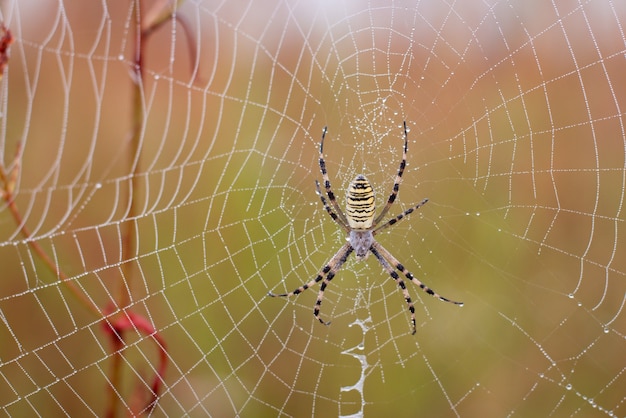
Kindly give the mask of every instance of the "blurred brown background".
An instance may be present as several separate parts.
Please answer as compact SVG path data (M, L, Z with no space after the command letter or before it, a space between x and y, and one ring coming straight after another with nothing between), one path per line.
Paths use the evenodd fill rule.
M87 299L103 310L111 305L143 315L167 343L168 366L154 415L280 416L365 414L369 416L624 416L625 289L624 230L626 63L626 10L622 2L599 0L587 2L412 2L186 2L143 43L142 128L137 154L132 147L134 59L139 14L145 23L167 9L167 2L2 2L2 19L15 38L2 82L2 164L9 170L18 142L24 144L15 200L31 236L24 238L6 203L0 208L0 258L4 271L0 285L0 405L7 415L103 415L110 401L106 394L114 357L100 317L89 311L45 265L27 242L36 241ZM321 314L333 324L324 328L311 315L318 287L290 300L266 298L267 291L286 292L311 279L344 242L344 235L325 213L314 188L322 127L329 126L324 150L331 180L342 206L346 186L359 172L369 176L381 208L393 183L401 153L403 119L410 126L408 166L392 216L428 196L429 204L377 238L416 276L443 295L466 303L463 308L442 304L408 285L416 306L418 333L411 337L408 312L401 292L371 256L365 263L348 262L327 289ZM124 343L117 411L126 416L148 390L159 360L153 339L139 333L127 333ZM130 230L138 245L130 257L123 257L124 235ZM346 389L363 377L363 395ZM354 321L368 321L365 333Z

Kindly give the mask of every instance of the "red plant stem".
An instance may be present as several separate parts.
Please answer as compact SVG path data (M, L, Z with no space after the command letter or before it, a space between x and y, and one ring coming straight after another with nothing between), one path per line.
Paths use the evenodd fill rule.
M130 143L130 183L128 191L128 207L122 245L122 260L126 261L122 265L122 280L118 293L117 306L126 307L130 301L127 289L132 287L133 269L133 264L129 261L136 251L135 225L136 209L136 201L139 190L139 184L137 174L140 170L140 154L139 147L144 121L143 99L142 97L144 76L143 65L143 49L145 34L141 27L141 2L136 2L136 21L137 33L134 58L133 101L132 129ZM126 329L122 327L111 325L115 332L111 332L110 336L112 344L112 358L110 379L108 408L106 416L112 418L116 417L121 389L121 379L123 336ZM113 324L117 322L113 320Z
M32 236L16 204L14 191L19 172L21 157L21 144L18 143L13 167L9 172L0 164L0 182L4 183L0 193L0 197L6 201L7 206L27 244L60 281L90 312L103 319L106 334L111 341L112 357L110 383L108 387L108 400L105 416L112 418L117 416L123 364L124 334L129 331L152 337L159 351L159 363L150 389L152 393L149 401L143 410L150 412L156 405L168 360L166 342L147 319L141 315L128 311L120 312L108 320L106 316L114 310L113 305L103 313L98 307L60 268ZM126 227L123 238L123 260L128 261L122 265L123 282L119 293L118 306L126 307L129 303L129 296L126 290L132 278L132 263L128 262L136 250L136 240L134 232L137 194L139 187L137 175L140 169L140 152L139 147L144 121L143 94L143 47L145 40L155 27L141 31L140 13L137 12L138 33L135 63L135 77L133 105L133 125L131 141L131 181L129 189L129 202ZM2 26L6 34L0 41L0 78L8 60L6 50L13 40L9 31Z
M8 186L4 191L4 197L10 212L15 220L16 224L20 226L20 232L30 247L53 273L76 297L86 308L97 316L103 317L101 311L73 282L68 280L68 276L57 266L43 249L36 240L31 239L31 234L24 222L15 202L14 195Z
M14 166L10 172L5 171L4 167L0 166L0 181L3 181L4 186L0 194L4 199L10 212L19 228L21 234L29 246L38 256L50 270L86 308L97 316L101 317L103 316L99 308L78 288L48 255L36 240L32 239L31 233L27 227L21 214L16 204L14 191L20 166L22 151L21 144L18 143L14 159Z
M121 380L122 356L122 351L124 347L124 336L126 332L130 331L153 338L156 346L159 352L159 359L158 366L151 387L151 394L150 399L144 409L144 411L151 411L156 405L162 382L166 369L168 360L167 349L165 341L148 320L143 316L130 311L126 311L119 314L115 321L107 322L103 323L105 332L109 337L113 354L113 360L111 376L111 381ZM110 418L116 415L116 406L118 397L116 391L109 391L109 408L105 416ZM112 310L114 307L111 305L106 311Z

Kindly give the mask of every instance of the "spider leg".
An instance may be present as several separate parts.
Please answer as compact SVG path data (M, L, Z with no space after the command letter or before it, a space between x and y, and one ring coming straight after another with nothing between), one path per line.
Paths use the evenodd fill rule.
M334 210L329 206L327 201L321 191L319 181L315 180L317 193L321 200L324 207L333 220L338 224L345 230L350 233L350 229L348 225L344 223L344 222Z
M404 133L405 139L404 143L402 159L400 163L399 169L396 176L392 191L385 206L379 215L375 219L372 226L376 226L384 217L388 211L395 200L397 196L402 179L403 172L406 166L406 162L408 147L408 134L406 122L405 120L403 124L404 128Z
M353 250L352 246L348 243L345 243L340 249L322 269L317 274L316 278L303 285L291 292L280 294L275 294L269 291L268 295L272 297L287 297L298 294L306 290L318 282L322 281L314 309L314 316L321 323L328 326L330 322L325 322L319 315L321 305L326 287L345 262Z
M463 306L463 302L454 301L444 297L435 292L423 283L414 277L412 273L405 269L406 268L381 245L378 242L374 242L369 250L372 252L387 271L396 281L403 292L406 301L409 306L413 328L413 334L415 334L416 330L414 307L403 280L399 276L391 267L389 263L390 263L408 279L410 280L428 294L441 300L442 301L458 305Z
M337 222L345 228L347 228L349 224L345 215L339 206L336 200L335 194L332 190L331 184L326 168L325 161L323 155L323 145L326 133L327 133L327 127L324 127L323 132L322 138L320 144L320 148L319 163L324 183L324 186L330 202L339 221ZM329 207L325 205L330 215ZM333 219L337 221L334 216ZM322 199L323 203L325 199ZM320 192L320 196L322 196Z
M423 283L413 276L413 274L407 270L405 268L397 259L378 242L374 242L372 247L378 250L390 263L410 280L428 294L441 300L445 302L451 303L462 306L463 302L454 301L444 297L439 294L435 292Z
M374 235L380 231L385 229L395 224L412 213L413 212L421 207L428 202L428 199L426 198L416 205L406 210L402 213L391 219L389 221L373 230L372 233Z
M412 329L413 336L416 332L415 308L409 293L403 280L399 276L396 271L392 268L388 261L378 252L373 245L370 250L378 260L383 267L388 273L396 282L401 289L405 300L407 302L411 317Z

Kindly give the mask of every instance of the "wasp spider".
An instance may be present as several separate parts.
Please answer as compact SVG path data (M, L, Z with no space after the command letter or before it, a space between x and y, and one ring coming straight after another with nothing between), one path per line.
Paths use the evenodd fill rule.
M368 180L362 175L358 175L350 185L347 194L346 208L345 213L339 207L328 176L323 155L323 146L327 128L324 128L320 146L319 163L328 200L321 192L319 182L316 180L316 189L324 207L333 220L343 228L348 234L347 241L322 269L318 273L314 279L291 292L282 294L268 293L273 297L279 296L286 297L299 294L320 281L322 282L314 308L314 315L322 324L329 325L319 315L321 305L326 287L345 262L351 253L355 253L357 260L362 260L371 252L401 289L411 315L412 333L416 333L415 309L404 280L399 276L395 269L427 293L443 301L463 306L463 302L457 302L446 298L435 292L416 278L387 250L373 238L381 231L395 224L428 202L428 198L379 226L378 226L396 199L406 164L406 157L408 146L408 136L406 122L404 122L404 145L402 158L391 193L382 211L375 218L375 201L373 189Z

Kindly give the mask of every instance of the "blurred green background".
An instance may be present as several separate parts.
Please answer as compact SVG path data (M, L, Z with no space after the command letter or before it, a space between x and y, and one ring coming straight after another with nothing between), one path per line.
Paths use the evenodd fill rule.
M35 240L77 288L102 310L112 305L144 316L167 344L168 362L154 416L234 416L331 416L363 413L368 416L624 416L625 280L623 216L626 142L624 134L626 11L621 3L601 0L581 4L566 2L376 2L186 2L143 43L145 79L141 86L144 114L138 155L131 146L133 70L137 28L167 9L167 2L31 2L2 2L2 19L15 38L2 82L2 163L8 170L19 141L23 148L15 201L32 235L23 237L5 202L0 211L0 258L4 271L0 286L0 405L7 416L105 415L114 357L101 317L87 310L45 265L28 243ZM322 127L329 126L324 150L330 177L342 206L347 185L359 172L368 175L381 208L391 189L401 155L403 119L410 127L408 165L392 216L428 196L430 203L377 238L416 276L444 296L465 302L463 309L436 301L407 284L416 306L418 334L411 336L408 311L401 293L372 256L362 264L350 260L327 288L321 315L334 323L324 328L311 315L318 287L289 300L266 298L267 291L286 292L311 279L344 242L345 236L326 214L315 192ZM140 333L126 333L116 411L127 416L145 401L159 361L154 339ZM122 249L128 229L138 244L128 258ZM362 379L362 392L346 390ZM137 207L129 216L129 198Z

